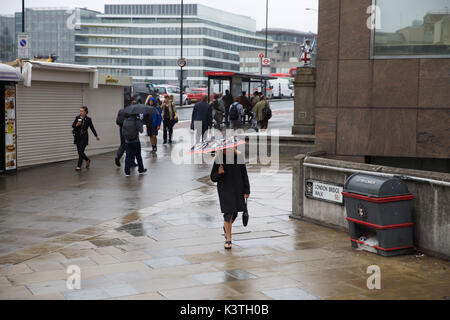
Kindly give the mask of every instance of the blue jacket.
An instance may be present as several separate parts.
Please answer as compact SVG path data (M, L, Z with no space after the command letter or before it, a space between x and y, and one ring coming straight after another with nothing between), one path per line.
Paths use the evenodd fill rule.
M159 127L161 126L162 120L162 109L158 106L155 108L158 110L158 114L154 114L152 120L152 125L154 128Z
M151 124L153 128L160 127L162 122L162 110L157 104L157 103L156 99L152 97L147 102L148 105L152 105L150 103L150 101L153 101L153 106L157 109L159 113L158 115L154 114L152 117L151 122Z

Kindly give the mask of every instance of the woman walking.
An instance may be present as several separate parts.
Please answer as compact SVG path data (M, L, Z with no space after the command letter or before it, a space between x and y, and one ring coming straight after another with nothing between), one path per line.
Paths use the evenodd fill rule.
M223 150L223 155L221 158L221 152L219 152L212 169L210 177L213 182L217 182L217 186L219 197L221 210L224 217L224 228L226 239L224 248L228 250L232 248L232 241L231 237L232 231L232 225L238 216L238 212L244 212L246 209L246 199L248 199L250 195L250 186L246 166L242 157L238 155L238 151L235 149Z
M173 144L172 143L173 128L178 118L175 104L173 100L174 96L166 96L164 101L162 105L163 130L163 144L167 144L167 135L169 135L169 144Z
M86 162L86 168L89 168L91 161L85 154L85 150L89 142L89 138L88 129L90 128L97 140L100 140L95 129L91 118L87 116L88 112L88 107L84 106L80 108L80 115L76 117L72 125L74 138L74 144L76 144L79 158L78 160L78 164L75 170L80 172L83 160L87 161Z

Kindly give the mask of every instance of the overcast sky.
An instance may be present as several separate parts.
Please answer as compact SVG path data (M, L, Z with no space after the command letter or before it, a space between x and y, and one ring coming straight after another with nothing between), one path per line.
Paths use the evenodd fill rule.
M317 32L317 11L305 10L305 8L309 8L318 9L318 0L269 0L269 28L285 28L303 31L308 31ZM265 27L265 0L185 0L185 3L197 3L239 14L249 16L257 21L257 28L261 29ZM180 3L180 1L160 0L66 0L25 0L25 7L86 7L93 10L104 12L104 4L143 4L164 3L169 4ZM10 14L21 11L21 0L0 0L0 14ZM4 3L8 3L7 7Z

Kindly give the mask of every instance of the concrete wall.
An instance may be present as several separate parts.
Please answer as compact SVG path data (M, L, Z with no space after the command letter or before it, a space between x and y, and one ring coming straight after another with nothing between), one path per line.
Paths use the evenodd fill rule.
M305 167L309 164L321 165L354 170L376 172L443 181L450 183L450 174L377 166L358 163L300 155L295 158L293 176L293 218L298 218L343 230L348 230L345 207L340 205L309 199L304 196L304 179L311 179L343 185L352 172L338 172L337 170ZM416 248L426 253L450 260L450 186L442 186L430 183L410 180L405 180L409 190L415 197L413 203L414 241Z
M450 132L447 127L450 116L450 80L450 59L370 59L370 31L367 27L367 8L372 4L372 0L319 0L317 81L316 100L316 144L329 154L342 157L359 157L358 161L364 162L364 156L450 159Z

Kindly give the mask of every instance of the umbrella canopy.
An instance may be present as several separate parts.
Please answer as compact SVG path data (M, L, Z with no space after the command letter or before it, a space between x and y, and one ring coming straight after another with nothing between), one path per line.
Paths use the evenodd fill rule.
M131 105L123 109L123 112L127 115L138 115L142 114L147 115L159 114L156 108L148 105L141 104L137 104L135 105Z
M203 154L215 152L221 150L233 148L246 143L244 140L240 140L236 137L232 136L227 138L221 137L220 138L212 137L208 139L198 143L191 148L190 154Z

